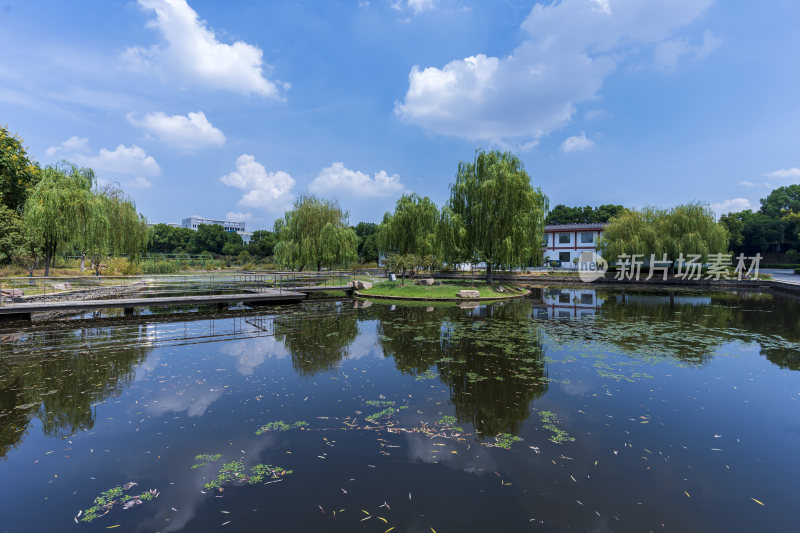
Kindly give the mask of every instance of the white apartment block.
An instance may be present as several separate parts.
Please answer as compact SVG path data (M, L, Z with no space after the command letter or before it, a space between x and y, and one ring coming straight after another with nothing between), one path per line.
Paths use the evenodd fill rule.
M242 238L244 243L248 244L253 233L245 231L245 222L239 222L209 219L193 216L188 218L182 219L182 227L191 229L197 231L198 227L203 224L208 225L218 225L223 227L224 231L238 233Z

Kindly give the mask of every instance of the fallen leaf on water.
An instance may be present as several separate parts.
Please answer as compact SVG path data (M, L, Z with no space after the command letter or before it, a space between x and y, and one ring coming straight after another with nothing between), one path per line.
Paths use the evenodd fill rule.
M757 499L753 498L751 498L753 501L762 506L765 506L765 504Z
M689 493L685 491L683 491L689 499L690 497L691 499L691 497Z

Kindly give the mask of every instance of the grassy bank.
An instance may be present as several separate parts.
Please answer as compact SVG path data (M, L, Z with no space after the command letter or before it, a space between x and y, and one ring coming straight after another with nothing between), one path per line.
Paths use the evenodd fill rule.
M372 295L389 297L408 298L445 299L458 298L457 293L461 290L478 290L481 298L503 298L513 295L518 295L522 290L508 284L496 284L488 285L484 282L475 281L474 286L459 280L441 280L443 285L435 286L414 285L413 280L406 280L406 284L402 285L400 281L394 282L386 281L375 284L371 290L359 290L360 294L367 296ZM508 291L502 293L497 291L501 286Z

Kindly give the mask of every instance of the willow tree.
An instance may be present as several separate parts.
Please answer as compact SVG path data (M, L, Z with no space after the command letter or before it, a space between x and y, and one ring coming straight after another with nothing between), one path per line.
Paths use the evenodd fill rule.
M542 254L541 250L548 200L539 187L532 187L531 179L518 157L509 152L489 151L477 151L474 162L460 162L455 183L450 187L451 195L448 206L450 221L458 226L449 232L458 238L458 242L453 247L460 255L486 263L487 268L486 281L492 283L492 269L496 266L512 267L540 263Z
M80 225L85 213L84 208L91 198L92 183L85 173L63 164L45 167L41 174L41 178L26 200L23 213L23 223L40 236L44 252L45 275L48 276L59 246L75 240L80 232Z
M357 252L358 238L353 229L348 226L348 213L340 208L337 202L320 198L314 195L304 195L297 200L292 209L285 214L283 219L276 220L275 231L278 240L274 247L274 257L278 263L291 268L301 270L312 265L319 270L324 266L329 267L339 264L346 264L357 261Z
M378 229L377 237L378 247L381 253L418 258L411 262L420 263L421 259L427 256L434 256L437 252L437 227L439 219L439 211L437 207L429 197L421 197L415 193L404 195L397 201L394 213L386 213ZM403 268L403 275L407 269ZM404 263L410 263L407 259Z
M601 254L611 263L622 254L642 254L647 261L652 253L660 261L665 253L670 261L675 261L683 252L684 256L691 254L700 255L702 263L706 261L709 254L724 253L728 251L729 235L725 227L716 221L713 213L709 207L700 203L689 203L669 209L646 207L640 210L628 209L610 219L599 240L598 244Z
M90 169L80 168L65 161L57 165L45 167L41 179L29 196L24 206L23 219L25 226L40 238L44 252L45 272L47 276L60 246L70 244L79 250L82 257L90 256L98 274L101 259L110 254L126 254L134 258L138 257L145 248L147 239L147 228L145 219L136 212L133 202L115 187L96 188L94 174Z

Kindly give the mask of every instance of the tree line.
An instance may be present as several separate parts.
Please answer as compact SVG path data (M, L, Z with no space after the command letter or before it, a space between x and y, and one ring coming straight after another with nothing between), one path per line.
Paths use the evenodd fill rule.
M800 185L794 184L776 188L766 197L760 200L761 207L756 211L746 210L723 215L720 220L730 234L731 248L734 252L752 255L758 252L782 255L787 263L800 263Z
M82 271L87 258L99 276L102 261L110 255L126 255L135 259L145 250L148 235L146 219L136 211L135 203L117 185L100 183L91 169L78 167L66 161L42 167L28 157L21 140L4 127L0 127L0 261L18 263L31 273L42 264L47 276L59 252L67 250L81 257Z

